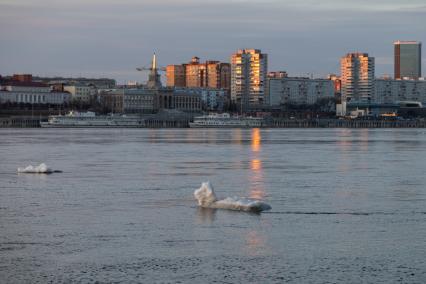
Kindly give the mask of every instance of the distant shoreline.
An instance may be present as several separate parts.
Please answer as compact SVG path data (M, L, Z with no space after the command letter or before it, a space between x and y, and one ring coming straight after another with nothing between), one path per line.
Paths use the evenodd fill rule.
M269 118L262 123L262 128L268 129L281 128L373 128L426 128L426 120L422 119L402 120L390 120L358 119L293 119ZM189 128L189 121L181 121L170 119L156 119L154 120L147 120L144 125L140 127L112 126L85 126L51 127L54 128L146 128L150 129L163 128ZM4 117L0 119L0 128L40 128L40 121L45 121L44 119L29 117ZM212 127L216 129L225 129L225 127Z

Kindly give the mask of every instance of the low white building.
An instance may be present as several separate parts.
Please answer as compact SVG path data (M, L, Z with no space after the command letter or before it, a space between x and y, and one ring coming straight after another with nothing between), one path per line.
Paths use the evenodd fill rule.
M27 92L23 91L19 92L11 91L13 92L7 91L0 91L0 103L18 103L41 104L54 104L58 105L68 103L70 99L70 94L62 92Z
M32 82L13 82L0 86L0 103L18 103L41 104L54 104L58 105L63 104L69 102L70 98L70 94L65 92L52 92L50 87L40 83Z
M319 99L326 98L334 98L334 88L333 81L326 79L314 79L295 77L285 77L283 78L272 78L268 79L269 101L270 106L277 106L285 104L306 105L315 104Z
M426 79L414 80L376 79L375 82L375 91L372 97L372 103L379 104L395 104L401 101L416 101L426 103Z

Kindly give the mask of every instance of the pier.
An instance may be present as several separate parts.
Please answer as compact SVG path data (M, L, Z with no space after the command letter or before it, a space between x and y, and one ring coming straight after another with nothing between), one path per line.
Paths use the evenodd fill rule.
M36 128L40 127L40 121L44 119L45 120L47 120L47 116L46 118L41 118L37 117L37 118L29 116L12 116L10 117L0 117L0 128Z

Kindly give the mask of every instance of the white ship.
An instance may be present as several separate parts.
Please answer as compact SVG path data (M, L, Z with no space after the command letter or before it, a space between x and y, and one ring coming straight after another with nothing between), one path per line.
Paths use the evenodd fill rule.
M227 113L222 114L212 114L195 117L193 122L190 122L189 125L192 128L259 128L264 126L264 119L262 118L251 117L233 116Z
M98 116L93 112L78 112L72 111L65 115L50 115L47 122L40 122L41 127L46 128L68 128L91 127L95 128L112 127L144 127L144 120L139 117L134 116L116 115L106 115Z

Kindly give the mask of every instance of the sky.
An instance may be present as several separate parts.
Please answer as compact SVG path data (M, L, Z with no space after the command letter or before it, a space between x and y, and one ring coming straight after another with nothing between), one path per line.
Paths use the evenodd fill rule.
M136 71L136 67L149 66L154 51L160 66L189 62L192 56L198 56L203 60L218 60L228 62L232 53L241 48L257 48L268 54L269 71L284 70L291 76L305 76L324 77L330 73L339 73L339 59L349 52L365 52L376 58L376 76L393 75L393 42L397 40L414 40L426 43L426 2L421 0L214 0L0 0L0 74L29 73L41 76L84 76L93 78L106 77L113 78L122 83L133 80L143 82L147 80L147 74ZM423 70L425 70L426 60L423 58Z

